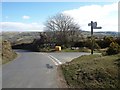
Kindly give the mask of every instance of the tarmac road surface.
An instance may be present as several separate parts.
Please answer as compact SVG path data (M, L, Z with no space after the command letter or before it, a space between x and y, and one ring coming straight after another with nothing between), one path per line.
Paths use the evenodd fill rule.
M59 88L58 86L56 72L57 74L57 65L67 62L77 57L83 55L88 54L90 53L73 52L69 53L65 52L51 53L33 52L22 50L14 50L18 53L18 57L14 60L3 65L2 68L2 88Z

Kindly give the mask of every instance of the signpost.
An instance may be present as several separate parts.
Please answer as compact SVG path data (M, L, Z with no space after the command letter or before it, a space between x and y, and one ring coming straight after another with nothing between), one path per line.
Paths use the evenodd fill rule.
M91 50L91 54L93 54L94 48L94 40L93 33L93 29L102 29L102 27L97 27L97 22L90 21L92 22L87 25L90 26L91 26L91 39L92 43Z

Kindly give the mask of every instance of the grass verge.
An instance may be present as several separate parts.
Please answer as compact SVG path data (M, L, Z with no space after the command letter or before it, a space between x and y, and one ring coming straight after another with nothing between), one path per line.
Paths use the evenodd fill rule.
M85 55L75 59L68 63L64 64L61 66L63 75L64 75L67 85L71 88L83 88L81 89L88 88L119 88L119 79L118 81L119 77L117 76L119 76L118 69L120 65L120 54L116 55L107 56L95 55Z
M17 53L14 52L10 57L6 57L5 56L3 57L2 55L2 64L5 64L13 60L17 57Z
M90 52L91 50L87 48L73 49L75 50L73 50L69 48L65 49L62 49L61 52Z

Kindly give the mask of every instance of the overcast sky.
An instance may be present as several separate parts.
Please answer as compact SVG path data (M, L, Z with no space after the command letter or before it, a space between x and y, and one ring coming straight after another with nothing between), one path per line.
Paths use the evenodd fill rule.
M102 29L96 29L93 31L118 31L118 2L2 2L2 20L0 23L2 26L2 31L43 31L45 21L47 20L49 16L52 16L57 14L58 13L64 13L69 15L75 19L75 23L76 22L80 25L82 30L90 31L90 26L89 28L88 23L92 21L96 21L98 22L98 26L102 26Z

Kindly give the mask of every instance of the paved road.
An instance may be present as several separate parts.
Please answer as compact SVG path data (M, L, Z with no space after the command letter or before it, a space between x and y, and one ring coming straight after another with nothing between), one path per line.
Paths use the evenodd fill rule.
M73 59L78 57L82 55L89 55L91 53L78 52L61 52L63 53L59 52L57 53L48 53L57 59L62 63L69 62Z
M3 65L2 70L2 87L5 88L58 88L57 78L56 75L57 69L57 65L67 62L71 60L76 57L80 56L84 54L89 54L87 53L48 53L30 52L22 50L17 50L15 51L19 53L19 55L16 59L11 62L7 63L8 64Z

